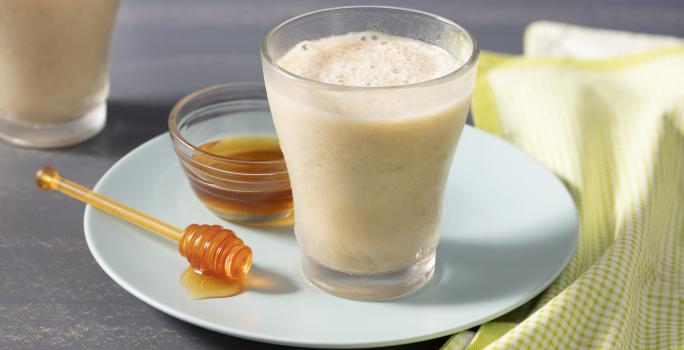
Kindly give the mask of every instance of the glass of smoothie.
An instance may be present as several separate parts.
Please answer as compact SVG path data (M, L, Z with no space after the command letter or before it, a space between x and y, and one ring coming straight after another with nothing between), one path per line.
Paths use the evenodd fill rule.
M298 16L279 25L266 35L261 48L263 68L269 103L292 185L295 214L295 232L302 254L302 269L309 281L327 292L352 299L373 300L394 298L414 291L429 282L435 267L435 253L439 240L444 190L454 152L465 122L474 85L479 51L476 41L466 29L448 19L424 12L390 7L361 6L326 9Z
M108 56L113 23L120 0L98 0L94 1L68 0L1 0L0 5L0 139L22 146L44 148L64 146L76 143L92 137L104 127L106 118L106 99L108 92Z

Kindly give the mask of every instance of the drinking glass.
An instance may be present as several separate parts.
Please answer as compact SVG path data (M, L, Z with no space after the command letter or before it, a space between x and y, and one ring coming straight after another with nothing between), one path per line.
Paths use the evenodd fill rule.
M429 281L435 268L435 253L439 238L444 190L456 145L465 123L475 79L479 50L474 37L461 26L443 17L419 11L390 7L356 6L321 10L292 18L277 26L266 35L261 47L263 69L269 103L291 180L295 214L295 232L302 254L302 268L305 275L313 284L332 294L355 299L371 300L394 298L418 289ZM294 74L277 63L291 49L308 49L299 42L363 31L373 31L422 41L443 49L460 62L459 68L444 76L420 83L385 87L366 87L337 85L311 80Z
M69 0L2 0L0 4L0 138L17 145L40 148L48 148L70 145L92 137L104 127L106 119L106 98L108 94L108 57L112 27L120 0L101 0L91 1Z

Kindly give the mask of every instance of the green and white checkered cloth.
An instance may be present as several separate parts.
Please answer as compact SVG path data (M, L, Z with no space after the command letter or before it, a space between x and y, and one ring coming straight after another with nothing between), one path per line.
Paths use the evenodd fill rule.
M684 349L684 48L679 47L603 60L585 60L517 57L483 53L472 109L476 126L507 139L535 157L563 180L575 200L580 215L580 238L575 256L558 279L533 302L509 315L481 326L467 349L676 349ZM444 349L459 349L470 340L472 333L458 333L445 345Z

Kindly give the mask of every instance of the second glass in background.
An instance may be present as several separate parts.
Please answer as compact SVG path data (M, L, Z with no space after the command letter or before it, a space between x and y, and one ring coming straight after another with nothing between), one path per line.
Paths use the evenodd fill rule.
M17 145L40 148L60 147L80 142L95 135L104 127L106 119L106 100L109 86L108 71L108 59L111 33L119 0L76 1L70 0L37 1L15 0L2 0L0 4L0 138Z

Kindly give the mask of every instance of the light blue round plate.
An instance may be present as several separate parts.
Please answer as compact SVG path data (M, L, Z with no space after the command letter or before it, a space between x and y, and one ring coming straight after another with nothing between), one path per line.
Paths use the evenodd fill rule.
M307 283L300 270L300 256L291 228L265 229L228 224L215 217L195 198L179 165L167 134L161 135L143 144L116 163L95 186L96 191L181 227L194 223L221 224L234 229L255 252L255 265L250 275L256 282L243 293L230 298L198 300L190 299L178 281L188 263L177 253L176 244L88 207L85 212L84 225L87 242L94 257L107 274L125 289L140 299L163 312L196 325L222 333L265 342L310 347L358 348L401 344L434 338L472 327L501 315L528 301L548 286L570 260L576 246L578 229L575 209L570 196L560 181L534 160L507 142L467 126L460 142L446 190L443 229L437 253L437 265L434 277L427 286L409 296L385 302L359 302L332 296Z

